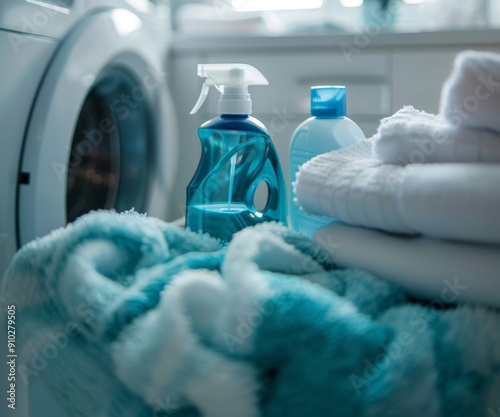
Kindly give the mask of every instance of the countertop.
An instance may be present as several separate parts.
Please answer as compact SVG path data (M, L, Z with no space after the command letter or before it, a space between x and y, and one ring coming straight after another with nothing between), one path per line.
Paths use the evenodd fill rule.
M487 45L500 44L500 29L487 29L483 30L463 30L407 33L399 32L362 33L354 34L336 33L332 32L328 33L272 35L249 35L217 36L202 36L175 34L173 41L172 50L174 54L196 53L202 50L214 52L218 51L259 49L259 51L278 48L284 50L315 48L338 48L352 46L362 48L420 46L426 47Z

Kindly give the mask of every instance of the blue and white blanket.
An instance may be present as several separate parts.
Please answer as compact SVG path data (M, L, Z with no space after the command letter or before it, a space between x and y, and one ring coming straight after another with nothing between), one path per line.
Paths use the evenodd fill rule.
M466 305L446 306L439 300L426 304L408 298L403 290L362 271L336 269L327 254L309 240L277 224L265 224L239 232L227 247L208 236L196 234L136 213L95 212L20 249L2 281L0 315L12 304L17 305L18 352L24 363L17 368L25 382L37 377L71 416L144 417L175 416L240 417L451 416L456 417L497 416L500 405L500 314L490 309Z

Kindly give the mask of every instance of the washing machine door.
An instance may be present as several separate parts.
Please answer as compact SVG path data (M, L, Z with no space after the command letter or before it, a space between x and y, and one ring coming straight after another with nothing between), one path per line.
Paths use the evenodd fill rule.
M165 73L163 67L167 40L157 26L147 24L140 17L128 10L115 9L90 16L73 29L58 50L46 74L35 103L27 132L22 156L18 206L18 220L19 240L23 244L71 221L91 210L113 208L119 211L134 208L162 218L168 217L168 198L173 182L177 149L173 125L171 104L166 89Z

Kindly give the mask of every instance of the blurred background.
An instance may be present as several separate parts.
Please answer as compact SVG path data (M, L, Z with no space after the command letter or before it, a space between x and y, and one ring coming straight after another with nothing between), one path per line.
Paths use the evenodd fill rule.
M446 0L292 0L288 1L274 0L171 0L174 30L185 33L216 34L231 34L235 32L259 34L280 34L320 32L341 32L350 33L362 31L365 25L378 21L377 16L390 12L390 16L384 23L386 29L394 31L414 31L462 29L495 27L500 24L500 3L494 0L466 0L462 1Z

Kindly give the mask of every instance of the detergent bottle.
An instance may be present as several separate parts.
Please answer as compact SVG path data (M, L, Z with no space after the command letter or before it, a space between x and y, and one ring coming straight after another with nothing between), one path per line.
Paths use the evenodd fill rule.
M335 220L325 216L310 215L301 209L296 199L293 189L299 167L316 156L325 153L345 147L365 139L363 132L356 123L346 117L346 86L316 86L311 88L311 117L298 126L292 137L290 145L290 185L289 214L290 226L295 230L311 238L317 229Z
M268 221L277 221L286 224L287 212L286 185L277 152L265 126L252 116L252 103L247 86L268 85L266 78L254 67L244 64L199 64L198 69L198 77L206 78L199 99L190 114L196 113L205 101L212 85L220 92L218 107L220 115L204 123L198 130L202 148L202 156L197 170L187 189L186 227L192 230L207 233L224 241L229 241L234 233L248 226ZM267 202L262 210L257 210L254 203L254 196L258 186L263 180L267 186Z

